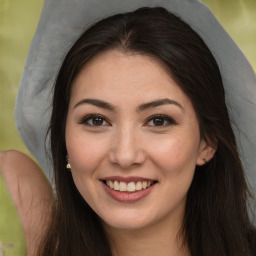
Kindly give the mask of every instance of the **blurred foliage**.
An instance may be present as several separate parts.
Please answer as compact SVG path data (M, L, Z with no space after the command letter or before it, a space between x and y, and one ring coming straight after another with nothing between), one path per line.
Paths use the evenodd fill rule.
M14 117L14 112L15 100L17 93L19 82L25 62L31 40L36 28L42 6L42 0L0 0L0 150L16 149L28 154L29 153L18 134L15 126ZM0 255L12 256L21 255L25 255L26 248L23 231L18 214L0 175Z
M14 112L15 100L17 93L19 82L23 69L30 44L39 19L43 1L41 0L0 0L0 150L16 149L28 154L28 152L17 132L14 120Z
M233 39L241 49L252 65L255 71L256 69L256 0L203 0L213 12L219 21L227 31Z
M20 222L19 217L14 205L8 192L2 177L0 173L0 204L1 208L0 219L0 255L11 256L25 255L26 253L25 238L23 232L22 226Z

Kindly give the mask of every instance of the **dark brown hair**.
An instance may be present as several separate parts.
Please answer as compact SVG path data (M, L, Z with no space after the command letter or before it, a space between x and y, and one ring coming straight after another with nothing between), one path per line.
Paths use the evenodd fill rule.
M222 81L218 66L212 54L201 38L188 25L175 15L162 8L157 8L141 8L133 12L117 15L101 20L85 31L72 47L68 53L61 67L55 84L52 115L50 124L52 157L55 174L56 192L57 199L52 218L51 223L40 248L40 255L49 256L81 255L92 256L110 256L111 252L107 236L104 231L99 218L81 196L75 186L70 173L65 170L66 147L65 142L65 129L67 113L72 83L86 63L98 54L110 49L116 49L126 52L152 56L159 59L171 76L191 100L198 118L202 138L209 144L217 148L216 154L210 162L201 167L197 167L192 184L188 193L184 218L181 230L185 242L193 256L253 256L255 231L249 219L247 207L248 191L244 173L237 149L235 137L230 124Z

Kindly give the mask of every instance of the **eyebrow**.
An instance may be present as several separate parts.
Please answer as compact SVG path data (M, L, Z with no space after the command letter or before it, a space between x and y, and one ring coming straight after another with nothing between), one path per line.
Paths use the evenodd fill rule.
M83 104L89 104L102 108L112 111L115 111L115 107L111 104L101 100L97 99L93 99L87 98L88 99L84 99L78 102L74 107L75 108Z
M136 109L137 112L141 112L152 108L160 106L169 104L174 105L178 107L182 110L184 111L184 109L182 105L176 101L168 98L163 98L165 99L160 99L156 100L146 103L139 105ZM74 107L75 108L83 104L90 104L96 106L100 108L106 109L114 112L116 111L116 107L113 105L109 103L102 100L96 99L86 98L88 99L84 99L78 102Z
M182 105L176 101L168 98L164 98L164 99L155 100L151 102L145 103L137 107L137 112L145 111L146 110L156 107L169 104L174 105L178 107L184 111L184 109Z

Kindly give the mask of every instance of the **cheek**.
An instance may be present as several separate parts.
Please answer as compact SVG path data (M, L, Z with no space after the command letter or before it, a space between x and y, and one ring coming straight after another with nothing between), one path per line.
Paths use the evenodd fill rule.
M69 123L67 124L66 131L66 145L68 154L70 161L73 176L81 176L92 175L94 171L101 162L103 158L104 154L106 150L101 138L100 138L94 134L89 134L83 130L83 127L78 127Z
M178 136L174 136L171 138L162 140L161 143L155 144L150 154L153 161L163 173L166 176L179 176L188 173L193 173L196 165L197 154L198 150L198 140L188 140L184 137Z
M185 201L186 196L192 182L195 170L196 162L197 150L196 143L187 144L182 140L176 139L171 140L166 140L157 147L151 153L151 158L155 164L156 168L160 174L160 187L162 195L159 202L163 207L164 211L167 212L179 206L184 207Z
M91 172L95 169L96 169L98 164L100 163L102 158L104 154L104 149L101 144L97 143L90 143L90 139L82 138L73 138L72 141L67 140L66 142L68 154L70 159L71 167L72 165L72 170L76 172L86 173Z
M93 205L95 198L92 196L98 193L95 190L94 182L97 181L97 173L96 171L102 160L104 155L103 150L103 145L99 143L92 143L92 136L81 136L77 135L72 137L67 131L66 142L67 150L69 155L71 167L72 176L75 184L78 190L84 199L89 205Z

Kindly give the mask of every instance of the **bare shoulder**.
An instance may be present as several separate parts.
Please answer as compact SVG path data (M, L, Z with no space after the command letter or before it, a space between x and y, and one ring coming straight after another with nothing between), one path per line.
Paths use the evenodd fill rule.
M53 198L51 187L47 180L38 166L32 159L23 153L13 150L9 151L3 152L0 153L0 170L12 198L19 214L25 233L27 245L28 255L34 255L35 250L40 239L44 231L44 228L50 214Z

